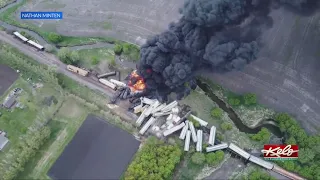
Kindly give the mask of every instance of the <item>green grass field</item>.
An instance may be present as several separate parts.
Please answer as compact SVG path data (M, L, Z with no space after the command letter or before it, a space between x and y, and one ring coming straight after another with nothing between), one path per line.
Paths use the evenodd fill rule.
M90 68L95 68L97 65L98 67L100 63L106 62L110 64L115 63L114 60L114 54L113 49L103 48L96 48L94 49L89 49L79 50L79 54L81 58L80 63L81 67Z
M12 25L23 28L28 29L37 33L43 37L47 42L49 42L49 38L48 37L50 32L42 31L44 30L30 23L23 23L16 20L15 13L19 7L20 7L29 1L25 0L20 3L8 9L4 12L0 14L0 20ZM62 36L62 41L57 44L59 46L73 46L78 45L91 44L99 42L104 42L115 43L116 41L115 39L106 37L80 37Z

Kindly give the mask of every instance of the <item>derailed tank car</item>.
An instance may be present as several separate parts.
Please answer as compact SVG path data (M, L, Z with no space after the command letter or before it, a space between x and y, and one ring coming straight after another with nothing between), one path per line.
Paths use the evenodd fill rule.
M85 77L86 76L88 76L89 72L89 71L84 70L80 68L76 67L72 65L67 65L67 69L70 71L78 74Z

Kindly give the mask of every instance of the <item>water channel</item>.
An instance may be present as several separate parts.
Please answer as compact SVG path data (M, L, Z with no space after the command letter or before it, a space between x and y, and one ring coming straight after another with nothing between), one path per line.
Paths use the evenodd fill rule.
M206 94L212 100L223 110L228 113L228 114L230 118L239 130L239 131L251 134L255 134L259 132L263 127L268 129L271 133L278 137L283 137L283 135L279 128L275 123L276 122L272 119L266 119L261 122L256 126L251 128L244 124L233 109L232 108L227 106L227 104L214 94L212 88L206 83L198 79L197 84Z

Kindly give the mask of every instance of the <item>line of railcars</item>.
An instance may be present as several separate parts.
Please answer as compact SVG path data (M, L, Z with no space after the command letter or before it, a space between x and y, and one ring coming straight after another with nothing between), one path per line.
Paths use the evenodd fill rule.
M35 48L42 51L45 49L43 46L33 41L28 39L19 33L20 32L15 31L14 33L13 31L13 35L20 40L25 43L26 43Z

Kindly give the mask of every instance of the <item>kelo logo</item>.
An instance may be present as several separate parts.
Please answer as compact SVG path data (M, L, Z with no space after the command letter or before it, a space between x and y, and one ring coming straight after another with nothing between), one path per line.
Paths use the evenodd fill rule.
M264 145L264 149L261 151L264 155L264 158L270 160L293 160L298 158L298 145L274 145L270 144L268 145Z

